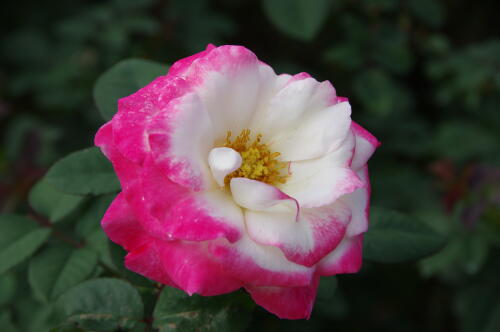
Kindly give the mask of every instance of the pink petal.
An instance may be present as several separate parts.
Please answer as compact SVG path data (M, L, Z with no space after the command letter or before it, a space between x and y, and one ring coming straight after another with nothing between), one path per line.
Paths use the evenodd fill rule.
M114 242L122 246L125 250L134 252L133 257L140 257L140 261L135 261L132 257L132 266L140 265L140 274L167 285L176 286L174 284L159 262L158 257L155 256L156 252L149 249L151 245L154 241L149 236L143 229L141 225L136 219L124 198L124 194L119 194L115 199L107 211L101 223L102 227L109 238ZM130 253L126 259L130 261Z
M277 212L263 212L247 210L245 214L246 225L250 236L253 240L261 244L280 248L289 261L305 266L312 267L326 255L338 246L344 236L346 229L351 217L351 213L349 209L338 201L337 203L331 205L314 209L301 209L297 223L295 214L291 213Z
M338 274L355 273L360 270L362 263L362 245L363 239L362 235L350 238L345 238L338 247L322 260L317 266L317 273L326 276Z
M365 165L374 152L381 144L373 135L356 123L352 121L352 129L356 137L356 146L354 156L352 163L352 167L354 170L358 170Z
M183 76L189 68L191 65L196 59L205 57L209 52L216 48L217 47L212 44L208 44L206 50L200 52L190 56L177 61L171 66L169 70L168 75L175 76Z
M286 259L281 251L277 248L261 245L244 236L234 244L230 244L224 241L215 241L210 243L209 248L214 258L223 266L226 272L241 280L247 285L264 286L282 286L287 287L302 286L310 284L314 270L291 262Z
M183 75L191 86L193 91L200 97L208 112L212 121L214 132L221 136L217 139L224 139L227 130L231 130L234 135L238 135L242 129L248 128L249 122L257 106L261 79L260 72L260 63L255 55L247 49L241 46L225 45L212 50L203 57L195 60Z
M250 287L246 286L245 288L250 294L256 303L272 313L283 319L309 319L315 299L319 281L319 277L315 276L314 280L310 285L302 287Z
M215 190L210 192L194 194L187 197L177 202L170 210L164 224L165 230L170 237L187 241L206 241L224 237L231 242L236 242L241 236L244 231L244 219L241 209L224 193L219 190Z
M186 92L189 87L183 79L167 76L161 76L143 88L131 95L123 98L118 101L118 111L112 120L114 137L114 141L119 151L127 158L139 164L143 161L146 155L150 151L145 130L152 116L161 111L166 109L169 103Z
M155 115L147 125L148 141L155 162L170 180L192 190L199 191L212 185L210 173L207 164L207 156L214 142L213 131L210 118L203 104L198 96L190 93L178 98L170 103L168 107Z
M126 265L129 269L153 279L152 274L156 274L158 270L163 270L177 287L191 295L195 293L206 296L211 296L231 292L243 286L242 283L228 274L224 266L212 261L206 250L206 245L202 243L177 241L171 242L163 242L158 240L154 240L141 250L130 252L126 258Z

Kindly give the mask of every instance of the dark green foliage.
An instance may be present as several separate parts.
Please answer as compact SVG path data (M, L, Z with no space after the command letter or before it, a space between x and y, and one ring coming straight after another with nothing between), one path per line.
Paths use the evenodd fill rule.
M162 292L154 310L154 326L158 328L160 332L169 332L178 331L193 332L197 331L204 332L218 331L223 332L230 332L245 331L251 316L251 312L253 308L253 304L247 295L241 292L215 297L204 297L197 295L189 296L182 291L172 288L165 288Z
M65 157L52 166L48 172L46 178L49 183L62 192L79 195L93 194L95 195L115 192L120 189L119 183L111 164L99 150L98 148L93 147L81 151L75 152Z

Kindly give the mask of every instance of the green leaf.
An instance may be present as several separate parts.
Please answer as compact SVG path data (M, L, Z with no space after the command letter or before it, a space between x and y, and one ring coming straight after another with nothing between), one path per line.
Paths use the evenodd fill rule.
M85 238L89 236L94 232L100 228L100 223L105 213L116 196L117 195L111 194L108 195L104 195L93 198L93 199L89 205L82 214L78 217L77 222L75 227L75 231L80 237Z
M72 153L59 161L51 167L46 176L49 183L59 190L67 193L81 195L91 194L96 195L117 192L120 188L120 186L111 164L96 147L92 147Z
M118 100L131 94L148 84L157 77L162 75L166 75L168 70L168 66L152 61L140 59L128 59L120 62L109 69L99 77L94 87L93 93L96 104L102 116L106 120L110 120L117 111L117 104Z
M249 301L248 296L242 292L238 292L226 295L207 297L196 295L189 296L184 292L175 288L166 287L162 292L155 308L153 316L154 320L154 327L158 328L160 332L171 332L175 331L190 332L199 331L207 332L211 331L224 332L231 332L244 331L251 318L251 312L253 308L253 302Z
M432 254L443 248L446 243L446 238L433 230L428 226L416 220L413 220L404 215L397 212L383 209L372 209L371 224L369 229L364 238L364 245L363 256L368 260L384 263L395 263L415 260Z
M134 327L138 321L142 320L143 312L143 304L137 290L127 283L121 280L108 278L102 278L86 281L66 292L57 302L57 309L61 318L67 323L71 322L76 323L84 329L103 331L119 329L129 329Z
M0 275L26 259L32 254L46 241L50 234L50 230L46 228L40 228L37 223L29 219L17 215L8 214L4 215L0 215Z
M0 276L0 307L4 305L9 303L11 301L15 294L17 286L17 280L14 274L10 273L9 274L5 274Z
M313 39L327 19L332 1L328 0L263 0L263 7L267 16L278 29L292 37L305 41Z
M97 262L97 254L94 250L87 248L75 249L64 247L53 247L43 252L31 261L28 270L28 280L36 295L43 301L48 302L55 299L67 290L85 280L92 272Z
M435 28L441 26L444 20L444 9L442 3L438 0L410 0L407 4L413 16L420 20L425 24L431 27Z
M10 312L6 311L2 311L0 314L0 331L16 332L19 331L14 325L11 318Z
M45 177L40 180L36 183L29 193L29 202L32 208L43 216L47 217L50 221L55 223L62 220L74 211L83 201L85 197L67 194L57 190L49 184Z

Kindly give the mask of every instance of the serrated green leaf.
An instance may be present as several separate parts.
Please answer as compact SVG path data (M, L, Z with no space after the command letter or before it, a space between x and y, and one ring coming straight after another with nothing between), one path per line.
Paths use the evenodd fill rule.
M84 201L84 197L76 195L72 195L59 191L49 184L45 178L42 179L36 183L29 193L29 202L32 208L43 216L47 217L50 221L55 223L62 220L70 214Z
M143 304L137 290L127 283L121 280L108 278L100 278L86 281L71 289L62 296L57 302L57 307L62 323L74 322L84 329L103 331L108 331L118 329L126 329L133 328L138 321L142 320L143 312Z
M110 120L117 110L117 104L118 100L135 92L149 83L157 77L167 74L168 66L160 63L142 59L127 59L116 64L100 76L94 87L93 93L96 104L102 116L106 120Z
M117 192L120 188L118 180L111 164L97 148L93 147L82 150L73 153L60 160L50 168L46 176L49 183L62 192L80 195L84 195L91 194L96 195Z
M370 227L364 238L364 246L363 255L365 259L383 263L396 263L414 260L425 257L443 248L446 243L446 238L423 223L411 219L404 215L397 212L383 209L372 209Z
M313 39L327 19L332 1L328 0L263 0L263 7L265 12L274 25L283 32L292 37L305 41Z
M42 301L48 302L55 299L67 290L83 281L90 276L97 262L97 253L88 248L75 249L61 246L47 249L32 260L29 265L28 274L29 282L35 293Z
M29 219L17 215L9 214L4 215L0 215L0 275L26 259L32 254L46 241L50 234L50 230L46 228L42 228L35 222Z
M112 194L95 197L89 205L78 218L75 227L75 231L80 237L85 238L89 236L93 233L100 228L100 223L106 211L109 207L116 195Z
M218 296L206 297L195 295L190 296L180 290L168 287L166 287L162 292L155 308L153 316L154 320L153 326L158 328L160 332L171 332L175 331L190 332L198 331L203 332L215 331L220 332L231 332L244 331L251 318L251 311L253 307L253 303L248 300L248 295L241 292Z

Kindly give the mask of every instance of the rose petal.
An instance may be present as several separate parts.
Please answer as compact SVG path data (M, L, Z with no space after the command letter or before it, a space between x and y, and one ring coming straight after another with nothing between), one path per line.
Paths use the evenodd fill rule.
M292 212L263 212L248 210L245 213L245 219L249 235L252 239L260 244L274 246L280 248L289 261L309 267L313 266L338 245L344 236L346 229L351 217L351 211L341 203L337 203L320 208L312 209L301 209L297 223L295 214Z
M251 295L255 302L280 318L285 319L309 319L314 303L319 282L319 277L316 275L311 285L300 287L292 287L288 288L284 287L250 287L246 286L245 288Z
M215 259L225 268L226 272L244 282L245 284L259 286L278 286L291 287L309 285L313 276L314 269L296 264L287 260L279 249L271 246L264 246L254 242L247 236L243 236L240 240L232 244L222 240L212 241L209 246L210 251Z
M301 118L301 123L278 132L270 138L269 143L271 150L280 152L280 160L287 161L294 161L307 160L320 157L338 148L345 139L350 130L351 120L350 118L351 110L349 103L339 103L319 111L309 113Z
M337 248L324 258L317 266L317 273L326 276L338 274L355 273L360 270L362 263L362 247L363 239L362 235L357 235L359 236L344 239Z
M343 144L336 150L323 157L311 160L295 162L291 163L289 169L290 176L284 184L277 185L279 188L288 195L296 199L301 207L308 208L318 207L329 204L333 202L343 195L350 193L359 188L365 185L358 176L349 166L352 156L354 144L354 140L353 135L348 134Z
M148 125L147 132L149 136L149 144L151 148L151 153L156 163L168 177L172 181L196 191L208 188L212 185L210 173L207 163L207 157L214 141L212 125L208 114L199 97L194 94L187 94L171 102L167 108L153 117Z
M368 168L366 165L357 172L359 177L365 185L365 187L357 189L351 193L341 197L339 200L348 206L352 212L352 218L347 229L346 236L351 237L358 235L367 231L368 227L369 218L370 196L370 186L368 174Z
M297 201L291 197L285 194L277 188L268 184L259 181L246 178L232 178L230 184L231 191L234 201L242 207L253 210L262 211L283 211L292 213L293 215L297 215L299 207Z
M188 242L164 242L152 239L151 242L139 250L135 250L129 253L126 257L126 267L149 278L159 281L156 277L160 271L167 275L174 285L191 295L195 293L206 296L210 296L217 295L234 291L242 286L241 282L233 278L225 272L224 267L212 261L207 254L204 243Z
M223 237L232 242L236 242L241 236L244 231L244 219L241 209L223 192L219 190L190 195L174 204L170 209L168 214L165 218L164 227L166 233L169 238L185 240L186 241L203 241L212 240Z
M185 72L184 77L190 84L194 92L199 95L208 112L214 127L214 132L219 134L223 139L228 129L237 135L247 127L258 102L260 78L259 68L260 64L255 54L242 46L225 45L212 50L203 57L195 60Z
M366 130L356 123L352 121L352 129L355 135L356 139L356 146L354 155L352 163L352 167L354 170L358 170L365 165L376 149L381 143L371 134Z

